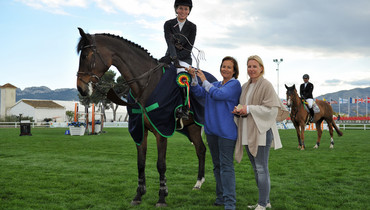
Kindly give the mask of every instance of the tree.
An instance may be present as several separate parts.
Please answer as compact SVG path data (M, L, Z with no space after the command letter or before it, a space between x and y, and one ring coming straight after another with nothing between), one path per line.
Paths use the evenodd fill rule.
M73 111L68 111L70 110L66 111L67 120L68 122L72 122L73 121L74 113Z
M113 89L115 89L114 90L120 98L127 98L127 97L129 93L130 88L122 76L119 76L116 81L116 84ZM119 106L120 105L114 104L112 101L111 105L113 112L113 120L116 121L116 112Z
M104 122L106 119L105 109L111 108L113 111L113 120L116 121L116 112L119 106L115 104L107 98L107 93L112 87L120 97L126 97L128 93L129 88L123 77L119 76L116 83L115 79L116 73L112 70L108 70L101 78L98 83L97 83L91 96L83 96L79 94L79 98L81 103L85 106L85 111L89 107L91 103L96 104L99 108L98 110L102 111L104 118Z

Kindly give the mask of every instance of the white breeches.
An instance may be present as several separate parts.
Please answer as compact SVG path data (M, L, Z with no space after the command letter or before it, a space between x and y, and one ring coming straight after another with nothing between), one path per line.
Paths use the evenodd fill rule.
M179 60L180 67L181 66L188 68L190 65L191 67L191 65L183 61ZM177 68L177 73L184 72L186 71L185 68Z
M308 105L309 108L312 108L314 100L310 98L311 99L306 99L306 101Z

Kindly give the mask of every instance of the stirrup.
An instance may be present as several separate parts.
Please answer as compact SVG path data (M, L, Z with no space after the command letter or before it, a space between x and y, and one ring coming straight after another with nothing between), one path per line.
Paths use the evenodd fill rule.
M180 126L181 127L177 127L176 130L182 130L184 127L183 123L183 119L181 118L176 118L176 123L177 121Z

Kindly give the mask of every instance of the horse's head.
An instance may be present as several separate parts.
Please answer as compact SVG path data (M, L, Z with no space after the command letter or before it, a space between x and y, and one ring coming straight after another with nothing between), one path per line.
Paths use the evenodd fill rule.
M95 35L86 34L81 28L78 28L81 36L80 40L77 46L77 51L80 55L79 68L77 74L77 88L81 95L85 96L87 95L91 95L93 91L95 85L109 68L112 62L104 60L104 55L103 57L102 51L99 51L95 39Z
M293 86L289 87L285 84L285 86L287 90L286 94L287 98L287 106L290 107L292 106L292 101L294 97L297 93L295 86L295 83Z

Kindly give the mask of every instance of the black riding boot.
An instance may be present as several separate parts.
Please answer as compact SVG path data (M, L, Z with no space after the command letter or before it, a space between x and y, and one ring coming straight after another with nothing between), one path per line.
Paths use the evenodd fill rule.
M314 112L313 108L309 108L310 116L310 122L313 123L314 117Z
M181 91L183 98L183 106L177 109L176 113L176 117L179 118L188 119L189 117L189 109L188 105L184 105L186 104L187 94L187 92L186 87L181 87Z

